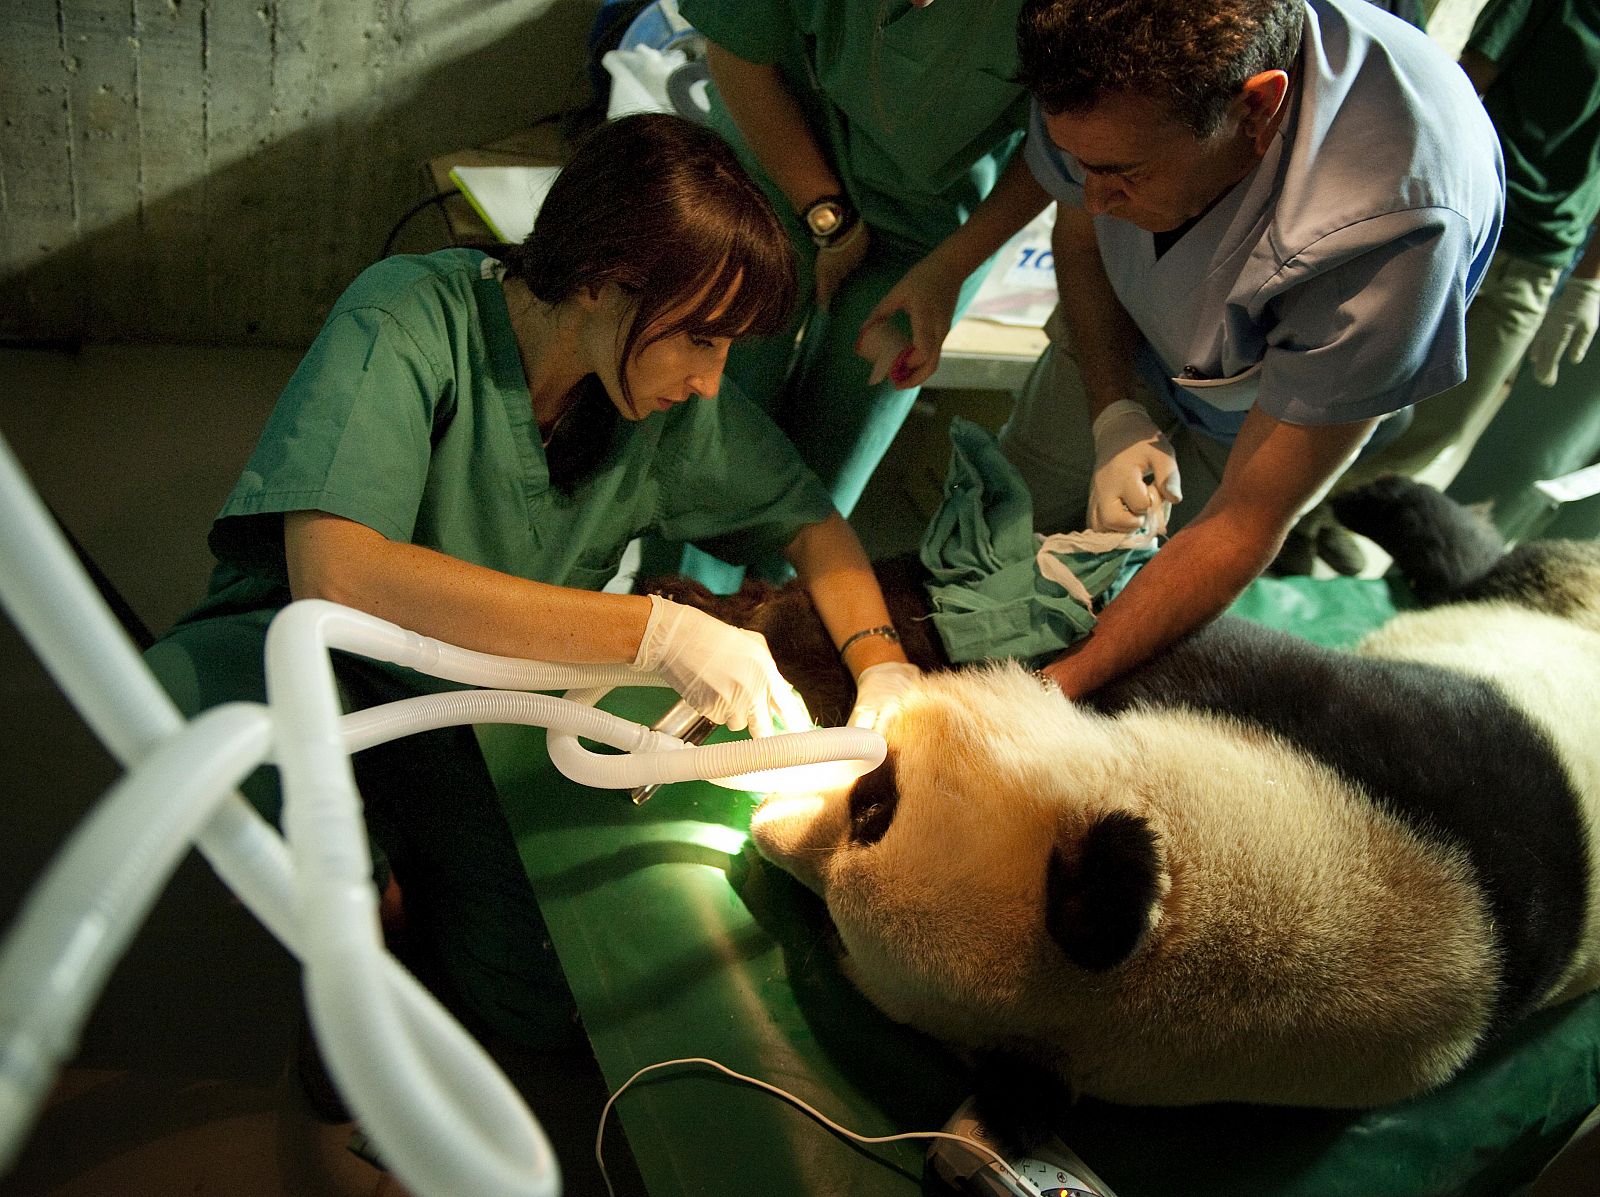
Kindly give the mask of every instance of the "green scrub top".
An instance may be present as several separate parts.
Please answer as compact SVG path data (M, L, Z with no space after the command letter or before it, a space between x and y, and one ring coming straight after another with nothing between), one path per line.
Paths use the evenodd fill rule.
M1501 248L1518 257L1546 265L1566 265L1600 212L1600 14L1592 0L1492 0L1481 12L1467 46L1494 62L1500 71L1482 99L1501 139L1505 162L1507 193Z
M854 204L872 227L892 231L919 245L933 245L957 227L988 192L1026 129L1027 98L1017 82L1016 22L1021 0L949 0L916 10L905 0L680 0L681 14L715 43L746 61L777 65L825 147ZM737 144L740 140L731 128L721 130Z
M647 530L702 544L732 560L783 549L803 527L826 519L834 509L824 490L769 419L726 382L715 400L694 399L639 422L617 421L604 459L568 496L553 486L495 262L475 250L448 250L424 256L390 258L369 268L346 290L280 398L248 465L213 526L209 542L218 560L207 598L186 620L279 607L289 600L281 518L287 511L320 510L365 524L386 536L523 578L596 591L615 574L629 540Z

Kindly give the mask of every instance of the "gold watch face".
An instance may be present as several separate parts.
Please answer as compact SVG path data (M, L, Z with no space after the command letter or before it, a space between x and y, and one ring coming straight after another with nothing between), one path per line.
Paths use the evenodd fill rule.
M842 218L842 213L838 205L830 203L816 206L807 212L807 222L812 232L819 236L827 236L839 226Z

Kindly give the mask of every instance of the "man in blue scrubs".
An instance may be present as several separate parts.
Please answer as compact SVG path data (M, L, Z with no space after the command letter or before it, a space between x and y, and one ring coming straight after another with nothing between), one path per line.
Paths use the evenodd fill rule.
M1289 528L1363 448L1382 420L1464 378L1463 315L1498 240L1504 180L1496 136L1464 74L1418 30L1362 0L1140 0L1111 7L1091 0L1028 0L1019 19L1021 75L1035 102L1025 154L1038 182L1059 204L1053 243L1061 301L1047 328L1052 338L1000 439L1031 487L1039 530L1108 529L1167 528L1173 537L1103 613L1093 634L1044 670L1072 698L1093 690L1218 614L1271 562Z

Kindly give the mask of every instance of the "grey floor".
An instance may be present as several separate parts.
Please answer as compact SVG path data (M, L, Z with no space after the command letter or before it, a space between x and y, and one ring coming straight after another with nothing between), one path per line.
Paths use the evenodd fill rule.
M154 1197L180 1193L196 1197L395 1197L404 1187L350 1151L351 1126L324 1126L309 1115L289 1068L300 1011L296 965L194 855L179 870L114 976L16 1167L0 1181L2 1197ZM0 349L0 430L47 502L129 600L139 617L158 634L199 597L210 565L205 533L298 355L292 351L102 346L73 354ZM50 681L8 620L0 621L0 929L9 925L28 885L119 771ZM914 413L862 509L876 513L861 535L875 554L913 546L937 496L946 452L942 421L952 410L991 421L999 410L996 395L949 393ZM558 1147L572 1195L602 1192L590 1155L593 1129L605 1091L591 1060L581 1056L507 1062Z

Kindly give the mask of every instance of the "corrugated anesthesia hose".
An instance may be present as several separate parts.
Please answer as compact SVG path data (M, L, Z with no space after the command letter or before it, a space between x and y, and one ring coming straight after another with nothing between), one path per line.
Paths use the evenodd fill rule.
M590 786L616 788L693 780L708 780L733 789L778 791L796 789L810 791L840 787L881 764L887 753L886 743L879 733L857 728L833 728L789 733L721 744L696 746L664 758L642 755L616 756L593 753L579 745L577 735L553 725L546 744L553 763L568 777ZM572 690L566 697L584 704L597 702L605 689Z
M820 784L790 766L830 763L834 783L876 766L886 753L881 736L857 729L827 729L696 748L590 706L610 687L668 684L624 666L553 665L498 657L450 646L336 604L312 600L290 604L272 623L266 641L268 704L230 704L186 723L92 586L0 436L0 601L72 704L127 770L45 871L0 948L0 1175L8 1169L114 964L190 841L278 939L304 962L308 1008L335 1078L395 1174L413 1191L432 1197L469 1193L537 1197L560 1192L559 1170L539 1123L488 1055L386 951L379 932L369 850L348 754L366 746L434 727L477 722L512 722L548 726L551 758L572 779L605 789L698 778L768 788ZM329 652L337 647L458 682L496 688L415 698L346 716L341 710ZM280 836L233 787L268 757L281 768L285 833ZM590 752L579 736L623 750L621 757ZM565 698L519 691L589 688Z
M60 1066L75 1052L83 1026L110 973L215 806L265 758L270 728L265 706L241 703L214 707L158 746L140 766L113 785L29 896L0 954L0 1162L13 1159L31 1122L31 1112L44 1100Z
M370 616L325 601L291 603L269 626L266 650L267 696L273 714L278 764L283 784L285 837L297 865L300 908L307 913L303 959L310 1016L333 1077L391 1167L410 1186L428 1194L548 1192L558 1187L553 1156L532 1118L511 1118L501 1102L482 1103L483 1087L510 1088L485 1055L486 1068L435 1076L412 1040L388 992L379 983L383 946L360 802L339 725L341 710L328 649L340 648L407 665L438 658L424 639ZM468 1036L451 1020L446 1036L461 1036L465 1063L472 1063Z
M378 1048L406 1058L412 1066L398 1091L415 1098L421 1088L438 1124L407 1127L411 1140L395 1139L393 1127L369 1129L401 1179L421 1194L492 1192L542 1197L559 1191L559 1173L542 1130L486 1053L390 957L361 960L358 1007L340 1006L330 1023L361 1024L372 1007L392 1039ZM0 437L0 602L85 722L133 775L123 780L117 813L141 805L152 775L141 768L146 758L184 733L184 721L83 573L4 440ZM198 844L221 876L289 948L306 960L339 937L325 928L326 914L305 902L283 843L221 776L239 763L193 761L199 741L185 739L190 771L200 773L222 804L198 836ZM55 979L73 979L83 990L72 1004L85 1010L98 998L101 963L113 958L111 929L62 908L50 895L88 893L78 871L103 851L105 825L90 818L34 888L37 896L5 940L5 954L25 963L4 971L12 979L56 953ZM0 1086L0 1173L8 1169L62 1060L75 1045L80 1025L1 1026L0 1063L12 1073ZM0 992L0 1010L40 1009L25 990ZM149 868L157 874L166 848L151 847ZM435 1158L461 1170L442 1177L428 1163ZM432 655L448 669L458 666L459 658L439 650ZM349 901L330 909L333 917L359 904ZM77 906L97 910L95 899L84 896ZM194 795L192 810L203 811L208 803ZM151 768L166 768L166 756L160 753ZM310 912L304 926L296 912Z
M553 763L571 780L596 788L627 788L644 785L706 779L735 789L832 788L880 765L887 749L881 735L856 728L821 729L697 747L592 707L609 688L571 690L564 698L518 691L467 691L421 696L347 714L342 721L345 751L352 753L401 736L446 726L475 723L501 723L548 727L547 747ZM592 752L578 743L581 737L621 750L622 756ZM820 782L810 766L837 766L827 782Z

